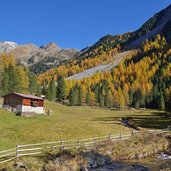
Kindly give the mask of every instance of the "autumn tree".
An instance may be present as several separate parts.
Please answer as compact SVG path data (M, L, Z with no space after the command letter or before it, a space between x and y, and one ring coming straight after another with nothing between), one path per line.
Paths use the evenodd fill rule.
M95 106L96 100L95 95L93 91L91 91L90 94L90 104L91 106Z
M125 99L122 91L120 87L118 89L118 99L119 107L122 108L125 106Z
M3 72L3 67L4 66L0 65L0 96L2 96L2 86L3 74L4 70Z
M20 89L21 87L20 92L24 93L28 93L29 91L29 72L27 68L26 70L26 68L22 66L18 66L16 69L16 76L17 74L19 81L20 79Z

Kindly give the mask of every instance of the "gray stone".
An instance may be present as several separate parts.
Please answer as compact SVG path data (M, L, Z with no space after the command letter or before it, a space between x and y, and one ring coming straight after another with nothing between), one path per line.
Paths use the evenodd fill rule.
M111 155L113 153L110 151L106 151L106 155Z
M88 168L82 166L80 170L81 171L89 171Z
M16 162L15 165L16 168L20 168L27 169L27 168L24 163L20 162Z

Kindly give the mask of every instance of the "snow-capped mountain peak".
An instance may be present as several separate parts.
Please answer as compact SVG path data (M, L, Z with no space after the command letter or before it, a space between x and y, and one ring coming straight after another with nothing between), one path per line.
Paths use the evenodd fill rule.
M17 43L10 41L3 41L5 42L0 42L0 52L8 52L13 49L14 49L18 46Z

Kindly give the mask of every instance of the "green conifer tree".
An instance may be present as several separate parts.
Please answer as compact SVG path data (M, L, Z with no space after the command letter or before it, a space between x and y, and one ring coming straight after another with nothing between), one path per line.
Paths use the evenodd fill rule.
M69 104L70 106L74 106L75 104L75 100L76 102L75 97L75 93L74 89L75 88L71 89L69 96Z
M9 82L10 82L9 78L9 74L6 69L3 74L2 85L1 84L2 90L2 95L5 95L9 93Z
M29 74L29 89L31 94L36 94L37 92L38 86L36 76L33 74Z
M9 93L12 92L21 92L22 91L21 86L21 81L20 81L16 71L14 67L15 66L9 65L8 69L7 70L7 71L9 75L9 81L10 79L9 83L8 88L9 86Z
M78 105L82 106L83 102L83 91L81 87L81 85L78 89Z
M40 84L39 85L38 83L37 88L36 94L39 96L42 94L42 88Z
M65 84L64 77L63 76L59 76L58 80L57 81L57 99L60 101L64 100L65 96Z
M163 93L161 91L159 101L159 107L161 110L165 110L165 101Z
M139 108L141 104L142 94L140 89L139 89L135 92L133 102L134 102L134 106L135 108Z
M87 105L90 105L91 103L91 98L90 91L88 91L86 97L86 101Z
M51 93L50 86L49 86L46 91L46 98L49 100L51 100Z
M99 97L100 101L99 99L99 105L100 107L104 107L104 104L105 98L101 93Z
M99 101L99 89L98 85L95 85L94 88L95 97L97 104Z
M50 84L51 100L55 101L53 100L56 100L56 95L57 89L56 88L55 81L53 79Z
M113 98L110 90L106 95L105 98L105 106L109 108L113 107Z

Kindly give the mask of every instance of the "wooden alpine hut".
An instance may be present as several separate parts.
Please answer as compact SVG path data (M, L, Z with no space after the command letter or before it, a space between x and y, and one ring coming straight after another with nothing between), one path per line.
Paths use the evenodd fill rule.
M43 114L44 112L44 99L40 97L32 95L28 95L19 93L11 93L4 96L4 101L3 106L8 107L14 108L16 112L22 114L20 115L35 114L33 113L39 114Z

